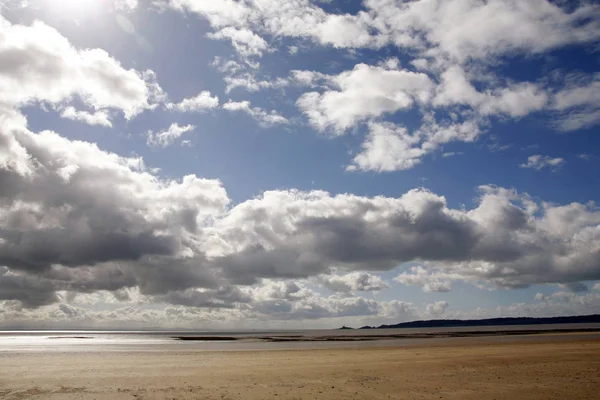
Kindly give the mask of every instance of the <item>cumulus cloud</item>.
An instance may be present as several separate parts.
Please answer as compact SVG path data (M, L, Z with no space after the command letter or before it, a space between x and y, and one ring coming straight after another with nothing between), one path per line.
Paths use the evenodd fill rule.
M447 273L436 271L431 271L421 266L417 266L415 267L411 267L409 271L403 272L394 278L394 281L401 283L405 285L418 286L422 287L424 292L449 292L452 288L452 280L457 279L461 279L461 277Z
M227 92L237 88L255 91L299 84L314 89L300 95L296 104L316 130L335 136L342 135L364 122L378 124L400 111L418 110L426 119L437 112L452 111L451 118L428 125L440 131L436 136L446 143L453 140L472 141L485 131L481 127L491 118L522 118L539 111L555 110L559 119L550 123L560 130L574 130L596 125L600 120L600 113L594 100L596 78L584 85L571 83L557 92L548 87L544 80L517 82L495 74L491 66L501 63L502 57L518 54L539 54L568 45L593 43L600 38L600 29L590 16L600 16L600 5L584 3L570 7L545 0L537 0L525 3L509 0L467 3L461 0L442 2L424 0L405 2L385 0L365 0L362 11L353 14L330 14L309 0L290 1L283 6L270 0L223 1L216 4L191 0L169 0L160 3L175 10L195 14L207 20L214 30L209 37L230 40L242 60L272 50L267 41L284 37L342 48L379 48L390 44L414 57L410 63L412 70L392 59L373 65L359 63L352 69L331 76L318 71L292 70L289 78L259 79L254 72L243 71L246 66L231 60L223 65ZM385 172L409 169L420 163L423 155L435 151L440 142L424 138L425 129L419 134L404 134L402 125L394 129L370 129L359 154L346 169ZM456 132L459 126L470 133ZM290 46L297 50L299 42ZM252 69L259 65L249 63Z
M270 49L265 39L286 37L292 40L309 40L317 44L351 49L374 48L391 45L415 58L410 63L418 72L400 67L398 63L381 63L377 65L357 64L354 69L327 78L328 86L324 92L311 91L300 96L296 103L316 129L339 136L359 123L425 104L434 108L468 107L483 117L496 116L518 118L549 108L563 113L554 125L560 130L574 130L594 125L600 121L600 112L593 101L593 85L578 87L572 85L555 94L540 82L515 82L494 74L490 66L501 63L502 57L525 54L541 54L567 45L595 43L600 37L600 30L593 17L600 16L600 5L581 2L571 6L546 0L536 0L524 3L513 0L467 2L460 0L441 2L422 0L407 2L384 0L365 0L361 11L354 14L330 14L313 2L306 0L288 2L284 6L272 0L221 1L216 4L191 0L165 0L158 3L176 10L197 15L207 20L214 30L210 37L231 40L241 57L258 56ZM268 79L258 80L247 73L237 73L225 76L228 91L240 86L251 91L288 85L290 81L280 78L276 84ZM305 82L310 82L309 71L300 71ZM298 43L287 47L298 49Z
M512 0L497 0L485 2L468 3L458 0L439 2L424 0L408 2L399 2L387 0L364 0L364 10L354 14L329 14L309 0L290 1L284 5L272 0L222 1L217 3L191 0L165 0L166 5L177 10L191 12L207 19L216 30L230 27L249 29L271 35L310 39L319 44L340 47L368 47L375 48L391 43L401 48L421 50L426 57L446 57L458 62L465 62L471 59L482 59L514 52L539 53L568 44L591 42L600 37L597 26L591 17L600 14L600 7L592 4L581 4L570 11L546 0L536 0L525 3ZM457 19L463 23L456 24Z
M437 92L433 104L437 106L468 105L483 115L489 115L504 114L513 117L522 117L536 111L542 110L548 102L548 96L544 89L530 82L510 83L506 86L494 87L481 92L474 88L470 78L461 66L451 66L441 74L441 84L436 88Z
M0 35L3 39L0 44L0 58L4 60L0 72L0 102L14 106L20 106L36 102L45 102L58 105L76 96L89 107L97 111L109 108L121 109L127 119L131 118L150 107L157 87L152 80L154 76L151 72L141 73L132 69L127 70L117 61L104 51L99 49L76 50L66 38L53 28L39 21L29 26L13 24L0 16ZM83 114L69 113L67 115L79 115L78 119L90 119ZM99 120L96 114L95 121Z
M389 123L368 123L369 132L362 145L362 149L354 158L352 164L346 167L346 171L354 171L358 170L367 171L386 172L410 169L421 162L424 156L436 150L443 144L456 141L463 142L472 142L476 140L481 132L478 121L470 121L447 123L441 124L428 116L421 127L410 134L406 128Z
M535 203L527 196L501 188L483 187L477 206L469 210L448 208L445 198L424 190L413 190L398 198L331 195L325 192L271 191L228 209L229 199L220 182L189 176L177 181L163 181L146 169L142 161L104 152L92 144L67 140L52 132L32 133L20 130L2 134L1 147L2 214L0 236L0 260L8 269L3 270L0 299L21 301L31 307L55 302L57 291L90 292L138 287L144 295L161 296L164 302L216 305L239 303L245 298L234 289L224 294L220 288L254 285L265 279L301 279L326 275L332 266L351 274L327 278L328 284L357 291L385 286L372 275L360 272L392 269L402 263L419 259L458 280L481 280L500 287L519 287L539 283L565 283L600 279L598 236L600 215L592 206L575 203L563 206ZM305 301L283 306L281 314L298 309L297 318L324 315L352 315L360 311L377 316L384 309L365 300L332 299L326 304L317 296L304 296ZM444 290L444 286L430 283L427 290Z
M212 216L223 212L229 200L219 181L200 179L192 175L173 181L159 179L146 169L141 159L123 157L102 151L95 144L65 139L50 130L35 134L22 129L0 132L0 175L2 204L0 215L0 264L10 268L2 273L3 298L7 299L7 290L11 298L32 306L55 301L55 293L60 290L91 292L98 290L116 290L126 287L138 287L147 293L161 291L162 286L180 288L216 284L213 272L195 269L198 260L189 259L189 254L196 254L194 233ZM171 267L178 272L171 275Z
M120 10L131 11L136 9L138 5L138 0L114 0L115 8Z
M362 145L362 151L354 157L353 164L345 168L349 171L358 170L384 172L409 169L421 162L421 158L427 153L420 145L421 141L419 135L411 135L405 128L396 126L391 124L378 124L372 123L369 127L369 134Z
M504 289L539 284L560 284L562 292L540 297L540 304L498 310L507 313L584 311L598 306L597 287L585 294L581 282L600 279L600 215L594 203L550 204L509 189L483 185L474 205L452 208L443 196L418 188L397 197L332 194L322 191L272 190L233 205L221 182L190 175L171 179L163 178L142 159L104 151L95 144L67 139L52 131L31 132L20 108L41 104L60 111L63 118L111 127L111 118L121 112L127 120L161 103L168 110L188 113L219 108L247 114L263 125L290 124L277 110L267 111L246 101L221 102L208 90L178 102L168 101L153 72L127 69L102 49L76 49L62 34L41 22L21 26L1 18L0 23L0 275L0 321L71 320L79 323L127 321L142 326L158 326L170 322L186 325L205 320L304 320L365 317L401 320L446 314L447 302L430 303L420 310L409 302L366 299L355 293L385 289L388 285L376 272L393 270L406 261L420 264L396 276L395 282L422 287L425 292L448 292L456 281L479 282ZM568 10L545 0L522 1L500 0L465 2L366 0L362 11L352 14L329 14L309 0L278 2L271 0L217 1L171 0L154 3L206 18L212 28L210 38L230 41L240 58L215 62L216 69L225 75L226 90L298 89L296 104L318 131L339 137L364 124L368 133L347 169L380 172L410 169L448 142L475 142L493 118L521 118L544 109L559 115L559 129L572 130L598 123L597 76L566 80L558 90L547 87L548 80L517 82L489 72L506 55L540 53L570 44L597 42L599 5L579 2ZM271 78L255 70L258 58L283 39L290 48L309 42L340 48L377 48L391 44L414 59L405 66L394 58L330 72L292 69L286 78ZM149 145L167 147L195 127L173 123L167 130L148 133ZM160 305L161 309L122 307L102 312L84 308L84 302L102 294L110 305L131 302ZM523 166L538 169L562 165L565 160L538 155L530 157ZM422 123L398 124L407 110L418 111ZM123 9L132 10L137 1L117 1ZM80 101L82 110L69 104L72 100ZM323 286L334 294L322 295Z
M437 87L428 74L401 69L397 59L391 59L376 66L361 64L336 76L328 76L311 71L292 71L292 80L309 86L319 85L325 88L324 93L314 92L303 93L296 103L306 116L313 127L320 131L337 136L342 135L362 122L367 122L368 134L362 145L362 149L347 169L384 172L410 169L421 162L423 156L437 150L443 144L455 141L474 142L483 132L482 128L490 117L503 115L519 118L547 107L548 96L544 89L527 82L517 83L504 86L492 85L483 92L477 90L462 68L457 66L451 67L441 74L440 83ZM409 134L405 127L387 122L379 122L388 114L411 109L418 106L423 116L423 125ZM459 112L446 119L436 119L434 110L441 107L457 107ZM470 111L460 110L465 105Z
M424 49L425 55L433 57L446 57L455 62L464 63L474 59L486 59L516 52L527 53L540 53L569 44L595 41L599 37L600 31L589 15L598 15L600 8L596 5L583 3L570 12L558 4L545 0L535 0L527 2L512 0L500 0L469 2L454 0L441 2L424 0L399 3L387 0L366 0L365 4L372 14L375 25L398 47Z
M378 291L387 288L389 285L378 276L367 272L353 272L345 275L324 275L319 277L318 282L322 284L329 289L335 292L347 293L347 292L370 291Z
M427 305L425 310L425 314L434 318L438 318L445 314L447 309L449 306L448 302L444 301L440 301L432 303L431 303Z
M230 40L236 51L243 57L258 56L258 57L262 56L263 52L268 51L269 47L266 41L258 35L247 29L240 29L232 27L227 27L208 35L211 39L225 39Z
M385 66L372 66L364 64L357 64L353 70L343 72L339 75L328 79L333 88L322 93L312 92L303 94L297 101L297 105L307 116L312 125L321 132L331 128L333 134L340 135L360 121L403 109L409 109L416 103L423 103L429 100L434 85L426 74Z
M384 39L370 34L370 16L365 12L361 12L356 15L344 14L337 15L329 14L319 7L306 0L294 1L283 4L273 0L254 0L239 2L228 0L215 3L211 2L190 0L165 0L166 5L177 10L194 13L208 20L212 27L217 30L229 28L235 28L239 31L249 31L244 35L250 38L261 32L275 37L284 36L310 39L325 45L331 45L337 47L350 47L377 46L384 43Z
M83 122L89 125L96 125L108 127L113 127L108 112L102 110L91 113L90 112L77 110L74 107L70 106L61 111L61 117L77 121Z
M538 293L537 303L518 303L487 310L479 308L473 311L454 311L449 313L444 301L428 304L420 309L413 304L400 301L378 301L356 298L324 298L320 301L298 302L299 306L294 306L286 302L258 303L256 308L227 308L172 306L149 308L140 303L115 303L108 310L100 311L80 302L63 302L34 308L24 308L12 301L0 301L0 326L11 329L37 329L41 327L62 329L66 327L79 328L94 328L136 327L141 329L164 328L197 328L199 324L207 324L216 329L234 329L242 324L247 327L261 329L276 327L282 320L270 313L277 308L287 327L300 329L305 328L307 323L325 328L337 327L343 325L359 326L401 322L418 319L437 318L485 318L501 316L521 317L534 315L547 317L556 316L593 314L600 304L600 296L597 292L582 294L567 292L557 292L547 296ZM285 315L285 309L297 311L292 315Z
M226 84L225 92L228 93L237 88L243 88L247 91L252 92L256 92L265 89L278 89L283 88L289 85L289 81L283 78L278 78L270 80L259 80L253 75L249 73L244 73L240 74L228 75L223 78Z
M212 96L209 91L202 91L196 96L191 98L187 98L178 103L169 102L165 104L165 107L170 110L173 110L181 112L196 112L208 110L217 108L219 105L219 100L218 96Z
M169 128L163 131L157 132L150 131L147 135L147 141L148 145L152 146L161 147L166 147L174 143L178 139L185 133L193 131L196 127L190 124L186 125L181 125L174 123L169 126Z
M596 292L591 292L583 294L570 291L560 291L548 295L544 295L539 292L536 296L537 303L530 304L526 303L520 303L514 304L508 307L499 307L497 311L500 315L513 316L531 315L544 316L584 315L596 314L598 305L600 307L600 293Z
M520 168L529 168L537 170L541 170L545 168L556 169L564 165L566 161L562 158L558 157L554 158L549 156L547 156L537 154L528 157L527 162L520 164Z
M268 112L258 107L252 107L250 101L242 101L238 102L229 100L227 103L223 104L223 109L232 112L242 112L247 114L259 122L262 126L270 126L280 124L286 124L290 122L287 119L279 114L274 110Z
M291 191L266 192L263 197L238 205L225 217L209 228L215 234L214 243L229 243L214 253L224 253L215 260L230 279L240 284L253 283L257 276L275 278L301 278L322 273L330 265L357 270L381 270L390 269L401 263L419 259L437 263L439 269L459 275L465 279L481 279L498 286L509 287L556 281L577 281L594 278L599 272L595 261L597 246L586 247L594 242L600 217L593 207L577 204L566 206L538 205L526 196L501 188L483 187L478 206L469 211L448 208L444 198L423 190L413 190L396 199L378 197L370 199L349 195L330 196L323 192L306 193ZM251 228L258 215L261 219L257 227Z

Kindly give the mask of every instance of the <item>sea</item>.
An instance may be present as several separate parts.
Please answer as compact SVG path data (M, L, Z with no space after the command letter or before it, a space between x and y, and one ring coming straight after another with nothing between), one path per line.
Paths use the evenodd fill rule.
M560 341L581 337L581 333L571 332L576 329L599 331L585 333L587 338L600 340L600 324L554 324L550 325L538 325L420 328L352 330L304 330L282 331L226 331L222 332L206 331L142 331L48 330L38 330L0 331L0 353L13 352L188 352L211 351L236 351L345 348L386 347L433 345L451 342L458 343L488 342L492 343L522 341ZM392 335L410 335L467 332L526 331L552 331L546 335L494 335L474 337L396 338L388 338ZM292 338L296 340L271 342L259 339L265 337ZM381 339L357 340L350 340L354 336L381 336ZM180 337L210 337L206 340L181 340ZM312 340L321 337L333 338L338 340ZM556 332L559 330L567 330L567 332Z

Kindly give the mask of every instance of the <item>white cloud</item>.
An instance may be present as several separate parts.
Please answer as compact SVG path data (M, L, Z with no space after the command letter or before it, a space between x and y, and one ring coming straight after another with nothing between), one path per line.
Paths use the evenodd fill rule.
M242 73L244 74L232 75L227 75L223 78L226 84L225 92L228 93L237 88L243 88L250 92L256 92L263 89L275 89L287 87L289 83L285 78L278 78L270 80L259 80L253 75L249 73Z
M108 112L104 110L100 110L92 113L86 111L76 110L74 107L70 106L62 110L61 117L77 121L83 122L89 125L96 125L108 127L113 127Z
M566 161L562 158L554 158L547 156L537 154L528 157L527 162L520 164L520 168L529 168L539 170L546 168L556 169L564 165Z
M147 81L154 77L151 72L141 73L131 69L125 69L104 51L99 49L76 50L59 32L39 21L30 26L12 24L0 16L0 34L4 39L0 44L0 56L4 65L0 73L0 102L16 106L27 104L37 101L59 104L77 96L88 106L96 110L111 108L120 109L128 119L150 107L155 83Z
M268 112L258 107L252 107L250 101L245 101L237 102L229 100L227 103L223 104L223 109L232 112L243 112L249 115L260 123L261 125L268 126L279 124L286 124L290 122L287 119L279 114L275 111Z
M496 63L502 55L541 53L572 44L592 43L600 37L600 31L592 16L600 16L600 6L593 4L579 4L570 8L544 0L521 2L514 0L498 0L472 3L461 0L452 0L442 3L426 0L399 2L384 0L368 0L364 2L365 10L354 14L329 14L308 0L298 0L282 5L272 0L224 1L216 3L191 0L170 0L162 3L177 10L191 12L207 19L215 30L211 37L231 39L241 57L261 54L269 48L262 36L300 38L308 38L319 44L355 48L377 48L391 43L401 50L416 52L412 65L419 70L441 75L441 84L436 93L433 105L439 107L467 105L484 116L503 115L519 118L546 108L551 100L547 90L539 84L531 82L510 82L494 76L487 67ZM417 83L423 92L413 94L398 82L410 80L401 73L420 74L388 66L373 67L359 64L354 71L347 71L332 79L332 88L324 93L307 92L298 100L298 105L316 128L322 131L330 129L339 135L361 121L412 107L417 98L420 103L431 96L432 84ZM597 124L600 119L600 111L594 108L567 114L555 125L562 130L574 130ZM255 91L269 86L267 80L261 81L238 75L226 77L229 91L238 86ZM594 91L588 87L577 93L567 91L556 95L556 107L563 110L566 103L586 96ZM489 87L476 91L472 75L491 77ZM382 80L390 83L389 91L381 84ZM385 74L375 68L388 69ZM430 78L422 73L422 80ZM295 51L298 45L290 45Z
M562 113L556 123L559 130L566 131L573 131L596 125L600 122L600 85L600 74L596 74L590 77L584 76L571 82L567 82L567 85L555 94L552 105L554 110Z
M465 154L462 152L446 152L442 154L442 157L447 158L455 156Z
M232 27L266 34L277 37L285 36L297 38L307 38L324 45L331 45L337 47L346 47L379 46L385 43L385 38L371 35L370 30L370 16L365 12L361 12L356 15L335 15L327 13L307 0L299 0L283 3L272 0L255 0L240 2L228 0L216 2L189 0L171 0L164 2L169 6L178 10L192 12L206 18L215 29L221 29L225 27Z
M164 182L145 170L140 160L124 158L100 151L94 144L68 141L51 132L36 134L20 132L11 140L25 152L12 151L13 165L26 164L20 170L4 164L3 172L19 185L3 184L3 233L0 253L7 266L0 273L0 299L21 302L31 308L57 301L57 291L90 293L105 290L113 292L139 286L141 294L165 302L195 307L243 310L247 306L256 319L265 314L274 319L302 319L365 316L396 318L414 316L411 305L401 302L379 302L355 297L345 298L319 296L297 281L269 281L248 292L231 285L252 285L264 278L304 278L315 276L334 288L351 291L376 290L386 284L365 269L385 270L410 260L421 259L438 267L417 267L397 277L395 281L423 286L426 291L448 291L453 280L482 281L498 286L509 287L548 282L563 283L600 278L600 267L597 262L600 215L590 206L575 203L564 206L530 204L530 199L507 190L485 186L477 207L470 210L448 208L443 198L422 190L412 191L399 198L369 198L351 195L331 196L324 192L274 191L226 210L229 200L220 183L189 176L180 181ZM332 264L356 271L340 276L323 276ZM28 152L35 152L42 165L31 162ZM426 313L440 312L444 307L434 305ZM67 201L68 207L56 206L59 198ZM10 232L20 231L18 243Z
M425 310L425 314L434 318L438 318L445 314L447 309L449 306L448 302L444 301L440 301L432 303L431 303L427 305Z
M563 116L556 123L557 128L562 131L568 132L588 128L600 124L600 109L588 109L586 110L572 111Z
M233 26L238 27L246 25L248 20L251 16L251 11L246 2L240 2L233 0L222 0L217 2L201 0L202 1L190 0L164 0L164 5L180 11L185 11L199 14L208 20L212 26L218 28L228 26ZM155 3L160 4L160 0Z
M364 0L365 10L354 15L346 14L329 14L307 0L299 0L283 4L272 0L252 0L237 2L231 0L216 2L189 0L170 0L164 2L174 9L195 13L207 19L214 28L232 27L260 32L278 37L306 38L320 44L338 47L379 47L390 42L401 48L421 50L426 57L445 57L458 62L466 62L470 59L482 59L514 52L538 53L569 44L591 42L600 37L599 31L591 16L598 16L600 9L597 5L583 4L568 12L559 6L546 0L534 0L527 2L512 0L498 0L476 3L454 0L441 3L425 0L400 3L388 0Z
M425 103L429 101L434 85L426 74L379 66L371 66L364 64L358 64L351 70L330 78L330 82L334 89L328 90L321 94L316 92L306 93L299 98L297 102L298 107L305 113L313 126L320 131L332 130L334 135L340 135L360 121L403 109L412 108L415 103Z
M508 307L499 307L495 310L497 314L505 316L513 316L534 315L543 317L548 316L583 315L597 314L597 309L600 305L600 293L594 292L583 294L579 294L572 292L561 292L552 293L551 295L545 295L538 293L535 299L540 303L527 304L529 303L520 303L514 304Z
M388 284L382 280L379 276L366 272L354 272L344 275L324 275L319 277L318 282L322 284L332 291L344 293L362 291L378 291L387 288Z
M163 2L174 9L194 13L208 20L215 31L210 37L231 40L241 58L257 56L270 49L265 38L304 38L320 44L354 48L377 48L391 43L401 50L406 50L415 56L412 66L429 74L402 69L388 62L373 66L358 64L355 69L322 79L329 87L323 92L314 91L303 94L296 103L318 131L341 135L361 122L376 119L398 111L411 109L417 105L438 108L468 106L481 117L496 116L518 118L546 109L553 103L560 109L576 99L588 98L593 88L585 88L589 94L565 92L554 96L539 82L513 82L493 74L488 67L498 63L502 55L541 53L570 44L591 43L600 38L600 28L590 20L590 16L600 16L600 5L580 4L570 10L545 0L535 0L525 3L512 0L496 0L471 4L462 0L452 0L442 3L426 0L399 2L384 0L368 0L364 2L364 10L354 14L329 14L308 0L297 0L283 5L272 0L223 1L218 3L190 0L171 0ZM228 92L239 86L251 91L290 85L290 80L257 79L254 75L237 72L225 77ZM574 130L597 124L600 119L600 111L590 107L566 114L555 125L562 130ZM292 71L308 86L316 87L316 77L308 75L309 71ZM474 118L467 111L461 110L463 118ZM297 52L298 44L291 44L290 48Z
M191 175L178 180L162 180L147 169L140 158L128 158L102 151L94 144L78 141L70 141L48 130L35 134L16 126L13 130L0 132L0 179L2 187L0 258L9 269L0 272L0 299L17 300L30 307L56 302L56 292L62 290L87 293L102 290L114 291L129 287L138 287L146 294L162 291L161 287L182 288L215 284L211 272L197 270L187 257L195 252L194 232L211 217L224 211L229 199L219 181L204 180ZM20 245L15 246L15 232L20 232ZM174 268L179 272L172 276L169 268Z
M219 106L219 100L218 96L212 96L210 91L202 91L196 96L191 98L187 98L178 103L169 102L165 105L167 109L182 112L196 112L208 110L216 108Z
M424 292L449 292L452 288L452 280L457 279L462 279L458 276L453 276L453 275L437 271L438 272L432 272L421 266L414 267L411 267L409 271L403 272L393 279L395 281L405 285L418 286L422 287Z
M148 145L159 147L166 147L172 144L185 133L193 131L196 127L193 125L180 125L176 123L172 123L168 129L163 131L157 132L150 131L147 135L147 141Z
M565 110L570 108L600 104L600 74L596 74L591 81L584 79L584 81L579 83L570 84L558 92L554 97L553 105L556 110Z
M482 280L497 286L510 287L561 280L569 276L569 281L594 279L600 269L595 261L597 246L588 247L599 234L600 214L581 204L566 217L560 213L561 207L545 205L542 211L527 197L505 189L482 186L482 194L477 207L469 211L447 208L444 198L422 190L412 191L397 199L378 198L368 199L350 195L331 196L322 192L275 191L235 207L226 218L217 222L211 229L216 236L211 241L211 254L225 254L219 263L236 282L252 282L255 276L301 278L321 272L330 265L361 270L377 270L390 269L401 263L418 259L438 264L439 270L467 280ZM255 227L254 222L259 215L261 220Z
M432 115L425 115L423 124L419 129L419 134L424 137L422 147L429 152L436 150L441 145L455 141L468 143L473 142L480 136L481 132L480 125L480 121L476 119L463 121L455 121L439 123Z
M358 169L365 171L370 171L385 172L410 169L420 162L422 156L427 153L419 146L421 139L418 135L410 135L404 127L397 127L390 124L377 124L373 123L369 125L369 134L362 146L362 151L354 157L353 164L345 168L350 171Z
M114 0L115 8L119 10L130 11L131 11L135 10L138 6L138 0Z
M315 292L308 289L301 284L295 281L272 280L266 279L258 285L250 289L250 293L254 299L260 301L283 300L297 300L315 295Z
M248 29L240 29L232 27L226 27L207 36L213 39L226 39L231 41L233 46L240 55L245 58L253 56L261 57L264 52L269 50L269 46L265 40Z
M441 74L441 83L438 87L433 104L437 106L468 105L483 115L505 114L514 117L522 117L532 112L541 110L547 105L548 95L539 87L529 82L525 82L489 89L484 92L477 91L471 82L470 78L461 66L451 66Z
M192 112L219 108L219 98L207 91L176 103L168 102L153 73L127 69L100 49L77 50L57 31L38 21L29 27L1 20L0 25L0 167L0 320L106 321L139 324L196 324L204 320L264 322L273 319L296 321L330 318L410 318L447 313L447 302L428 303L421 311L408 302L374 300L356 296L354 292L383 290L389 284L373 271L389 271L408 261L421 264L394 279L430 292L448 292L456 280L507 288L549 283L569 290L542 297L543 305L517 305L500 311L509 313L583 311L599 306L597 292L577 296L582 281L600 280L600 216L594 204L574 203L562 206L537 201L511 190L486 186L474 206L450 207L445 198L423 189L412 190L399 197L335 195L320 191L273 190L232 206L222 183L190 175L177 179L163 179L139 157L126 157L99 149L96 144L68 140L51 131L29 132L21 107L47 103L64 117L109 127L117 109L129 119L160 104L174 111ZM581 3L570 13L544 0L434 1L367 0L358 14L329 14L308 0L277 2L273 0L169 0L170 7L203 16L215 30L209 37L232 41L239 61L218 59L214 66L225 75L226 91L311 87L296 102L315 128L340 136L364 122L369 132L348 169L383 172L409 169L448 142L475 142L492 118L521 118L539 110L550 110L559 116L558 128L569 131L599 122L597 77L569 81L558 91L545 86L549 80L514 82L489 72L505 55L540 53L566 44L597 41L600 6ZM272 79L256 70L256 59L280 42L296 50L307 41L338 47L377 47L392 43L416 59L402 67L396 58L373 65L358 63L353 69L328 75L318 71L291 70L289 77ZM221 106L228 112L244 112L264 125L290 124L277 110L269 112L246 101L229 101ZM195 126L172 124L166 131L148 133L148 144L165 148ZM106 303L142 302L170 304L161 310L125 307L99 312L82 307L97 298ZM418 110L424 123L411 130L384 120L404 110ZM539 169L563 165L564 159L538 155L530 157L524 167ZM136 0L122 0L117 5L129 11L137 6ZM82 101L84 112L68 104L72 100ZM336 293L323 297L317 284Z
M163 298L175 302L203 300L215 306L227 301L223 287L253 285L262 279L303 279L326 275L332 266L352 272L391 270L401 263L419 260L442 281L439 285L432 278L427 290L446 290L440 273L453 280L478 281L501 287L520 287L538 283L564 283L599 279L598 251L600 215L591 204L574 203L564 206L533 202L530 197L502 188L484 187L474 209L449 208L444 198L424 190L413 190L398 198L356 196L349 194L332 196L325 192L271 191L227 209L229 198L219 182L188 176L176 181L161 180L138 158L126 158L102 151L94 144L65 139L52 132L31 133L25 129L25 119L13 110L3 110L0 116L8 130L0 131L0 163L3 192L0 255L7 268L3 273L2 298L37 306L56 301L56 291L89 292L137 287L143 295L164 295L168 292L202 288L213 291L202 295L188 292ZM309 314L301 307L296 316L349 315L359 310L379 316L382 307L369 302L332 299L330 304L312 303L318 311ZM348 287L359 289L361 280L369 275L358 274L343 278L331 278L332 282L348 280ZM171 136L155 136L158 143L170 142Z
M406 128L387 123L368 123L369 133L362 145L362 151L355 156L352 164L345 169L351 171L361 170L366 171L386 172L410 169L419 164L424 156L436 150L443 144L455 141L472 142L477 139L480 133L479 124L475 121L468 121L443 125L438 124L432 117L426 115L424 124L415 132L409 133Z
M70 298L61 297L58 303L37 308L22 308L17 302L0 300L0 326L4 328L38 329L42 327L64 329L68 327L73 328L154 328L159 327L175 329L197 327L199 323L209 324L216 329L234 329L240 326L256 329L270 329L278 327L284 319L285 326L294 329L306 328L307 324L325 329L345 325L356 327L434 318L485 318L501 316L506 317L584 315L593 314L600 304L600 295L596 293L578 294L567 292L559 292L546 296L535 296L539 303L517 303L507 306L469 311L448 311L449 305L444 301L429 303L421 310L412 303L395 300L389 301L378 301L356 297L345 298L331 297L313 297L310 291L293 300L278 298L254 298L254 305L231 308L172 305L148 308L132 290L121 300L108 300L113 296L106 293L98 292L92 295L80 295ZM102 302L107 310L99 311L91 305Z
M292 70L290 72L291 80L296 83L300 85L312 87L322 86L326 87L331 81L333 77L323 73L317 71L301 70Z
M214 60L209 64L220 72L232 74L232 73L236 73L242 71L245 67L245 65L241 63L231 59L227 60L219 56L215 56Z
M424 0L399 3L387 0L366 0L365 4L374 16L374 25L394 43L399 47L423 49L423 53L429 57L446 57L456 62L465 63L473 59L483 59L518 52L527 54L544 52L551 49L574 43L591 42L600 37L600 32L590 16L597 16L600 12L598 5L582 4L569 13L558 5L546 0L535 0L524 2L516 0L494 0L483 2L474 2L455 0L440 2Z

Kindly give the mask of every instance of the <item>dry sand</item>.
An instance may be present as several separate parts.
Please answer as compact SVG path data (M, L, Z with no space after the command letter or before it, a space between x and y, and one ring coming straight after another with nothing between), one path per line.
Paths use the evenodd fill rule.
M51 353L0 353L0 398L12 399L257 399L499 399L600 399L600 341L583 335L578 340L497 343L449 344L422 347L239 352L147 353Z

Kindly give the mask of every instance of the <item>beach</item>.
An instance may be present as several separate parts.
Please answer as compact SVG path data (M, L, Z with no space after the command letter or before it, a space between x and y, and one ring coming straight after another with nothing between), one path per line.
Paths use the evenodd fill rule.
M600 341L596 336L581 334L558 340L552 335L541 335L535 340L521 340L514 338L506 342L451 340L442 343L422 342L416 345L401 347L368 347L290 350L173 352L169 351L132 351L104 352L100 351L4 352L0 355L0 398L8 399L296 399L545 399L596 399L600 390Z

